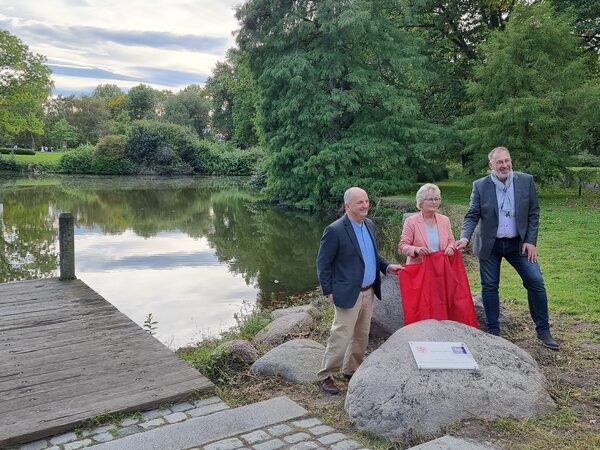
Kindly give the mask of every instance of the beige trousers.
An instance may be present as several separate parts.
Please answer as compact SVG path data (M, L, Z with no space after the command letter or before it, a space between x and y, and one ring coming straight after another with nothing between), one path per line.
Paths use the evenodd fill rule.
M319 381L335 375L342 369L343 374L352 375L360 365L364 358L367 349L371 318L373 309L374 292L372 288L360 292L355 305L351 308L344 308L336 307L332 326L320 370L317 375Z

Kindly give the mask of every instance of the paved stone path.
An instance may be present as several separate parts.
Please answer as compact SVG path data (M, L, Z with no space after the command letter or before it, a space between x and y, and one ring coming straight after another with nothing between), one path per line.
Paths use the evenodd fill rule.
M11 448L22 450L73 450L93 446L94 450L188 450L274 450L278 449L301 450L321 449L348 450L363 449L362 445L313 417L307 416L307 411L285 396L232 409L218 397L214 396L192 402L179 403L164 409L158 409L136 414L123 420L118 424L111 424L93 429L67 433Z

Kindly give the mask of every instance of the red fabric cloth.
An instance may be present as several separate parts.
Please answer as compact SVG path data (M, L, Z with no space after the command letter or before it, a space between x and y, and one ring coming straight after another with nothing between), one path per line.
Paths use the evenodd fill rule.
M453 256L447 257L442 250L426 256L422 263L405 265L403 269L398 272L405 321L405 325L425 319L451 320L463 323L478 328L472 296L462 258L460 252L455 252Z

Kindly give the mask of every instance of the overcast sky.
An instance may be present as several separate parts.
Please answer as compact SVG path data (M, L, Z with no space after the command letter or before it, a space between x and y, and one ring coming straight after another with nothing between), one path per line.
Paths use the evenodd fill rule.
M159 89L177 90L194 83L204 83L216 62L223 59L228 48L234 45L233 31L238 28L234 15L234 6L240 4L243 0L0 0L0 27L21 39L32 52L47 56L47 64L53 71L54 95L62 95L89 93L99 84L112 83L124 89L143 83Z

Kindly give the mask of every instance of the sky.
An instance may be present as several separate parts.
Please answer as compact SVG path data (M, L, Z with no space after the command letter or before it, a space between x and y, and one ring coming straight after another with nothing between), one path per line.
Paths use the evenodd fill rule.
M233 9L243 0L0 0L0 28L16 36L28 46L31 52L46 56L54 84L53 95L90 94L98 84L115 84L125 90L142 83L158 89L168 89L175 92L191 84L203 84L209 76L216 62L224 59L226 51L235 45L232 33L238 28Z

